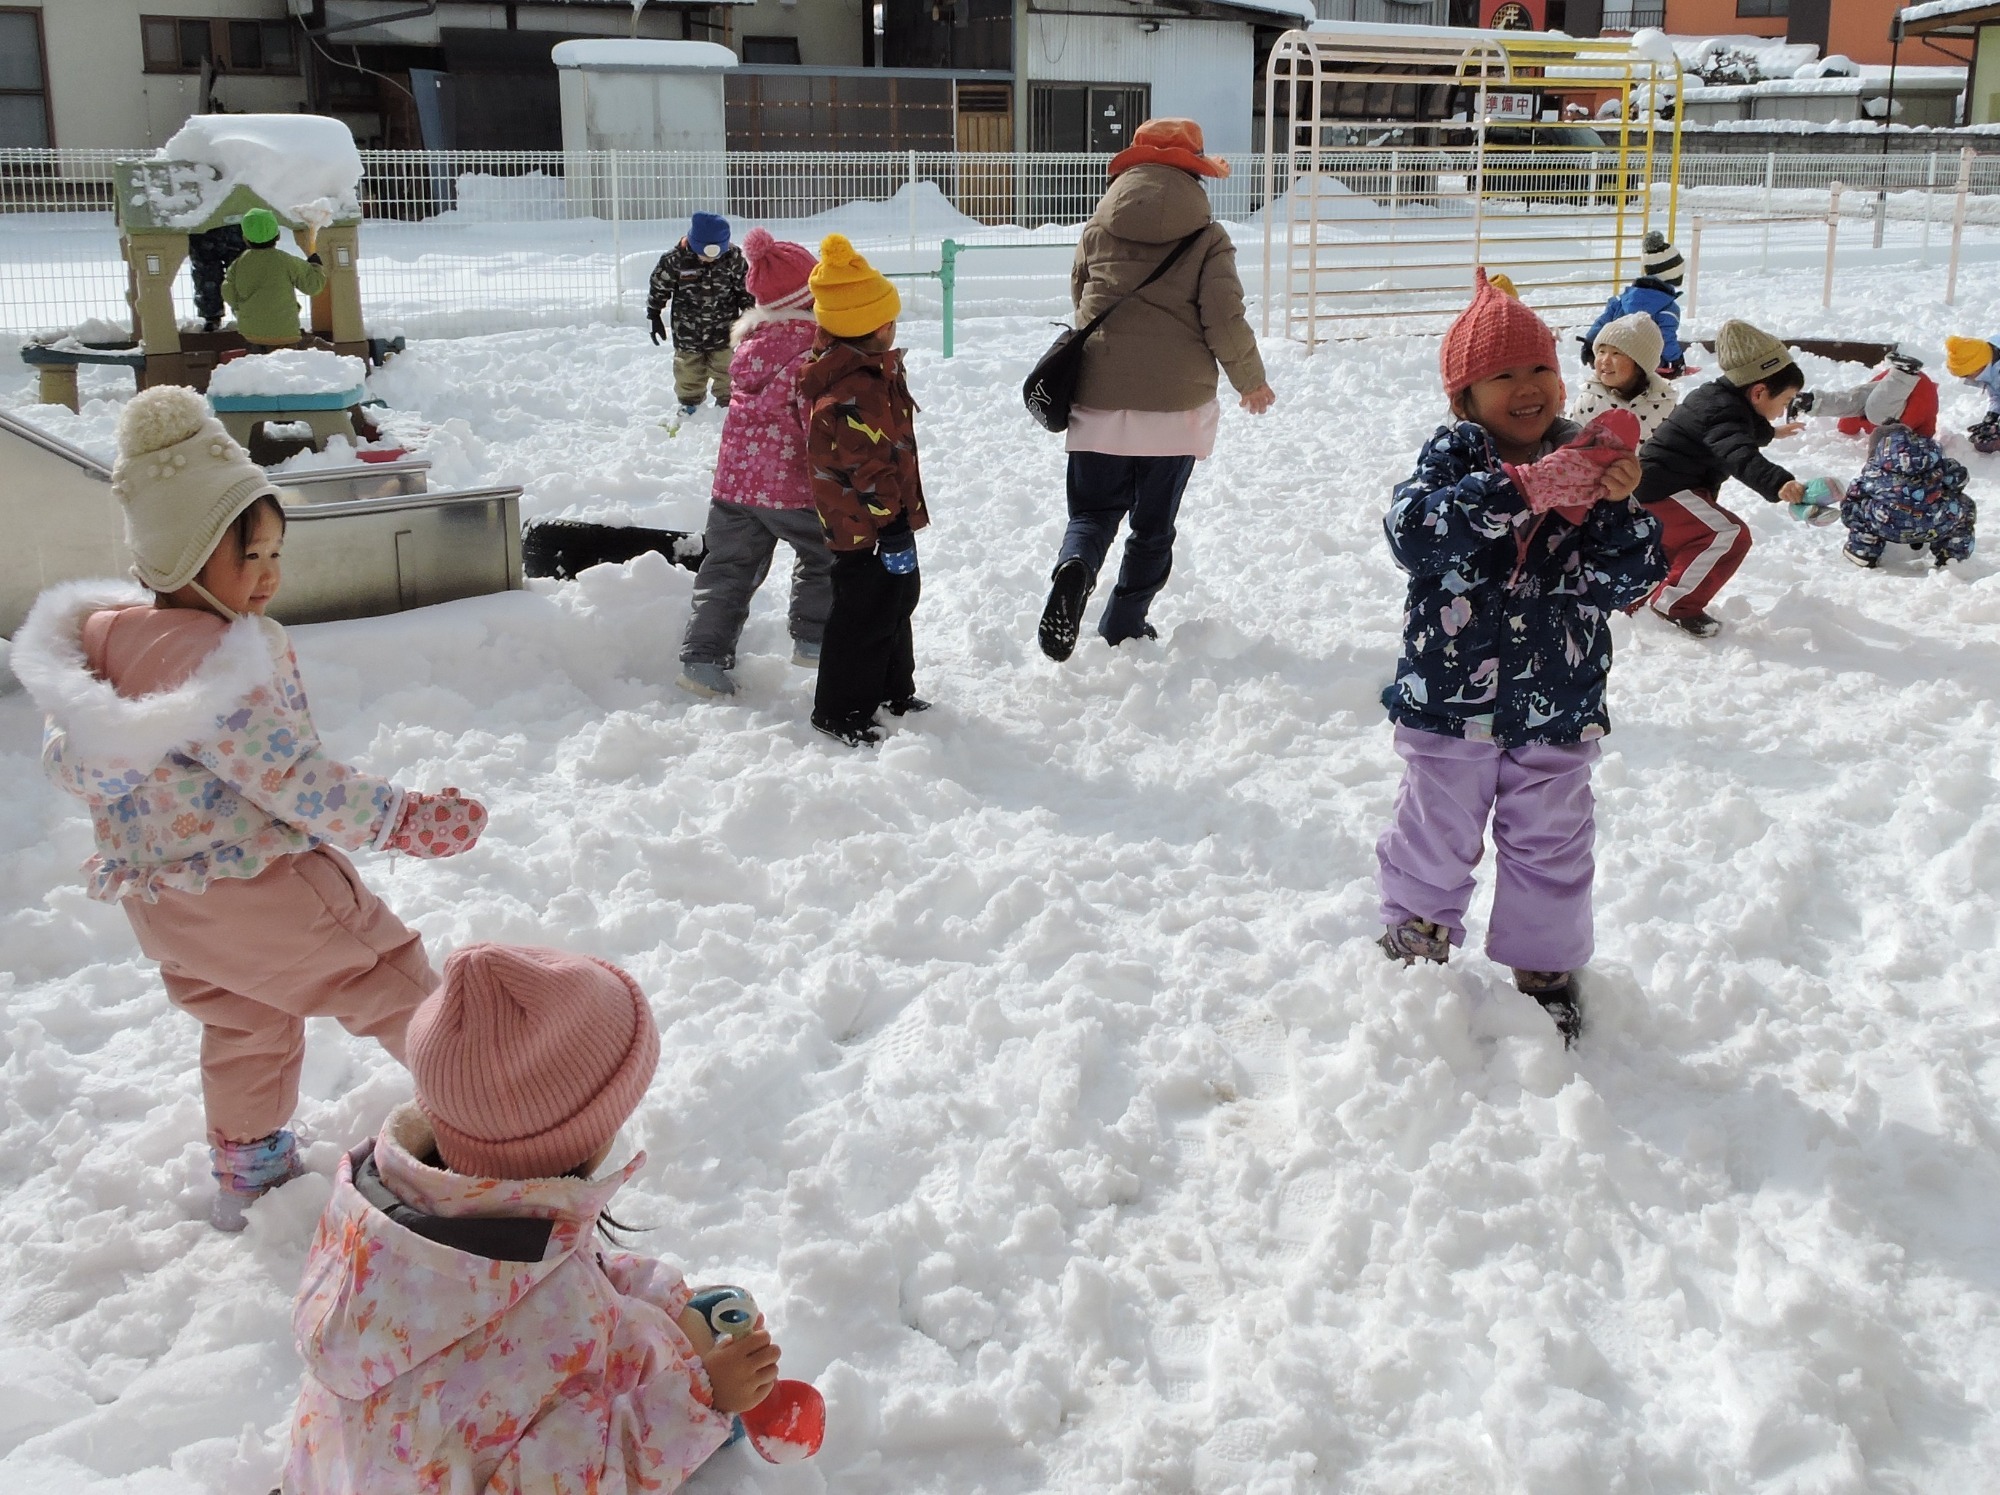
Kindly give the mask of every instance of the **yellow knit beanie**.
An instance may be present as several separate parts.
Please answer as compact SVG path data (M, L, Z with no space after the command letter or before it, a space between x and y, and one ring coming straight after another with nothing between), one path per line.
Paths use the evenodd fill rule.
M818 325L836 337L861 338L899 317L901 300L893 284L869 265L844 235L834 234L826 236L819 249L819 262L809 277Z
M1955 336L1946 336L1946 362L1949 372L1956 377L1968 378L1983 372L1994 358L1994 347L1985 340Z

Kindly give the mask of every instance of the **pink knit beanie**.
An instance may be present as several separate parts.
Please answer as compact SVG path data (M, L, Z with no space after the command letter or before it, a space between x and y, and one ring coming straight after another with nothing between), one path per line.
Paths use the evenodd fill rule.
M408 1028L407 1056L419 1106L431 1123L442 1155L452 1170L496 1178L554 1178L584 1162L609 1141L640 1102L653 1076L659 1057L659 1033L644 994L629 975L604 961L543 947L480 943L461 948L446 961L441 984L418 1008Z
M809 306L813 299L807 279L817 262L811 252L799 244L776 240L765 228L751 229L743 242L742 249L748 263L746 285L760 306L771 309L786 309Z
M1490 284L1483 266L1475 270L1475 292L1471 304L1457 317L1445 335L1440 352L1440 367L1447 396L1456 396L1478 382L1508 368L1537 363L1559 368L1554 333L1542 319L1523 303Z

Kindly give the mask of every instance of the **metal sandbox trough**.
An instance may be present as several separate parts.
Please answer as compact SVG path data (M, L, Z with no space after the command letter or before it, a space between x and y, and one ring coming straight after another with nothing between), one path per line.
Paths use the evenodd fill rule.
M273 480L284 491L288 523L282 588L271 615L286 624L372 616L522 587L518 486L501 486L435 493L427 491L428 463L408 461L277 475ZM95 457L9 414L0 411L0 535L7 537L0 558L0 636L11 636L42 589L70 579L126 575L132 559L123 542L123 517L110 490L110 470Z

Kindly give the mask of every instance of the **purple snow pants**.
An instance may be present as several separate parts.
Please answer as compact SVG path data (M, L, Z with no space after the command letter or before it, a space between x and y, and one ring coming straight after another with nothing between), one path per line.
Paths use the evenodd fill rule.
M1571 971L1586 965L1594 949L1591 902L1594 826L1590 772L1600 753L1597 742L1504 748L1399 726L1395 730L1395 750L1407 763L1390 825L1378 841L1382 919L1391 926L1415 915L1447 927L1454 946L1464 943L1464 919L1474 888L1473 870L1482 858L1484 829L1491 814L1497 866L1493 909L1486 950L1494 961L1518 970Z

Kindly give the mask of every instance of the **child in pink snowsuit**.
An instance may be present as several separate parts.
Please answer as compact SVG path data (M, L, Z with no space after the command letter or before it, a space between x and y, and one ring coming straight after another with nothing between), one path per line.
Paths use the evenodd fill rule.
M1637 422L1628 411L1606 412L1582 430L1561 416L1564 395L1553 332L1530 309L1488 284L1482 270L1473 302L1446 333L1439 362L1456 424L1440 427L1422 449L1413 475L1397 487L1383 525L1394 557L1409 575L1403 653L1384 699L1406 767L1391 823L1378 842L1384 949L1392 959L1445 961L1460 941L1490 816L1498 863L1487 949L1550 1014L1569 1043L1582 1029L1574 972L1591 956L1594 809L1589 779L1608 723L1603 697L1612 657L1611 616L1645 598L1664 574L1659 522L1629 497L1641 481Z
M735 650L755 592L767 576L777 543L789 545L795 555L789 620L794 664L816 668L832 598L832 559L815 509L806 454L807 413L797 382L817 332L808 277L816 262L809 250L756 228L746 236L747 287L758 303L733 326L732 397L725 417L701 562L681 654L680 686L708 697L734 695Z
M600 1176L619 1129L645 1095L659 1059L660 1038L645 995L628 974L601 961L544 948L479 943L457 951L408 1029L416 1101L391 1113L378 1136L344 1158L307 1262L292 1321L306 1372L295 1415L284 1495L381 1495L402 1490L523 1495L562 1491L616 1495L673 1490L732 1436L733 1416L763 1403L776 1381L779 1352L758 1320L752 1333L699 1348L687 1330L691 1292L678 1271L662 1262L599 1248L596 1229L616 1191L644 1165L644 1153Z
M43 764L55 782L88 804L98 851L87 865L90 895L124 908L144 954L160 963L169 1000L202 1023L201 1078L218 1195L210 1217L221 1230L242 1229L246 1204L299 1172L295 1137L284 1127L296 1104L306 1016L330 1016L401 1058L408 1017L436 982L418 938L364 884L341 850L395 848L423 856L447 856L474 843L485 812L452 789L437 797L411 793L328 758L318 740L285 630L263 615L279 583L284 514L276 490L190 389L162 385L135 396L122 416L112 490L124 506L134 575L151 593L114 581L77 581L44 592L21 627L9 662L48 718Z

